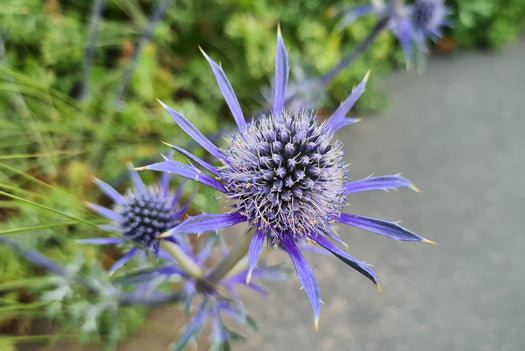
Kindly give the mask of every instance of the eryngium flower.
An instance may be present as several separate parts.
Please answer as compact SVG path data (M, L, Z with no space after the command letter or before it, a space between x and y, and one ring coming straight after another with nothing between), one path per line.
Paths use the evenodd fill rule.
M394 34L398 36L403 48L407 62L410 64L413 57L412 48L415 47L417 51L417 62L423 62L423 55L428 51L427 36L433 41L437 41L442 35L441 28L449 23L446 18L450 11L444 5L444 0L416 0L412 6L406 6L401 10L399 15L393 16L392 23L392 30ZM408 13L408 16L403 15Z
M227 350L230 340L235 339L236 334L227 327L234 323L237 327L245 327L250 325L250 319L245 309L236 287L243 286L261 294L266 294L266 290L257 283L267 281L283 281L288 277L287 273L276 267L258 267L253 272L253 279L247 283L247 268L212 285L198 278L192 277L175 263L169 262L164 265L132 272L128 277L116 278L115 282L125 286L140 284L136 290L129 296L129 300L163 301L174 296L165 294L165 289L160 288L166 283L178 283L182 285L181 289L175 296L180 300L184 300L187 314L196 307L194 315L188 322L175 344L172 350L182 350L193 340L197 338L207 320L210 320L211 330L211 350ZM187 236L181 236L178 245L187 254L187 258L202 270L206 269L206 263L212 256L218 236L210 235L204 244L194 249L190 243ZM194 304L196 299L199 304Z
M176 226L180 221L181 216L186 212L190 202L179 208L178 202L182 191L182 187L175 193L169 192L169 174L162 174L159 186L145 186L135 169L130 169L130 175L134 185L126 194L122 195L109 185L99 179L95 179L96 184L102 192L112 199L115 204L112 210L92 203L88 203L89 207L101 215L111 220L113 224L100 226L105 229L119 234L124 238L100 238L79 240L81 243L105 245L112 244L126 244L126 239L139 245L134 246L120 259L112 267L108 273L112 274L137 254L141 246L147 252L152 252L158 257L159 255L166 259L173 260L159 248L158 236Z
M332 225L337 222L347 224L398 240L411 241L428 241L397 224L372 218L341 213L348 193L373 190L387 190L402 187L416 188L405 178L398 176L371 177L352 182L346 182L347 165L343 162L342 143L333 140L335 131L357 120L344 117L363 92L368 78L368 74L326 122L320 122L313 111L301 110L284 110L284 104L288 79L288 57L280 32L277 39L273 111L269 115L256 118L250 123L246 122L234 92L221 67L205 54L238 127L238 133L232 136L226 150L219 149L196 129L186 118L166 105L162 105L181 128L221 162L222 166L218 168L173 145L215 177L210 176L195 167L169 160L147 166L142 168L171 173L197 181L221 192L230 200L232 212L221 214L205 213L188 219L173 229L171 233L198 233L223 228L246 221L255 232L248 251L249 266L248 279L256 265L265 240L270 245L279 245L287 251L296 269L297 275L306 293L312 307L317 326L321 300L318 286L313 271L298 249L298 243L309 242L321 246L367 277L379 288L376 274L369 266L345 252L330 240L339 241Z
M388 17L388 28L399 40L403 50L407 67L412 66L415 55L419 63L423 58L423 54L428 50L426 41L428 36L431 40L435 41L441 37L441 28L449 24L446 18L450 11L444 4L444 0L416 0L413 5L404 5L400 2L395 0L387 3L381 0L374 0L368 5L363 5L347 10L339 26L344 27L348 26L360 17L371 13L375 14L378 18L383 18ZM416 56L414 53L414 47L416 50Z
M433 39L438 39L441 35L441 27L446 23L445 18L449 12L447 8L444 5L444 0L416 0L412 8L411 14L412 20L417 30L428 35Z

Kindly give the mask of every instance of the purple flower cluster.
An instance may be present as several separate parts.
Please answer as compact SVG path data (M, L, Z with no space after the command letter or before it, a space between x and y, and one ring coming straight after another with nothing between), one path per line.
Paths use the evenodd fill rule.
M145 186L136 170L130 169L130 175L134 185L133 189L122 195L108 184L98 179L94 180L102 192L112 199L115 205L110 209L89 202L89 207L101 215L111 220L113 224L100 226L104 229L120 234L121 238L105 238L81 239L80 243L101 245L124 244L129 240L135 244L121 259L118 259L108 272L112 274L140 252L141 245L147 252L153 252L156 257L160 256L169 260L173 259L159 248L159 241L157 237L177 225L189 206L189 202L180 208L178 203L182 192L182 187L175 193L169 192L169 174L162 174L159 186Z
M288 80L288 56L280 31L277 40L273 110L268 116L262 115L247 124L232 87L221 67L205 54L219 86L237 124L238 132L231 137L227 149L220 149L195 128L186 118L166 105L162 105L180 127L211 154L221 162L222 166L216 167L175 146L203 169L170 160L153 164L142 168L170 173L202 183L224 194L230 202L231 212L220 214L204 213L186 220L172 230L172 234L198 233L219 229L246 222L254 233L248 252L249 267L247 281L255 268L265 240L270 247L278 244L287 251L294 265L299 279L311 304L317 327L321 300L319 289L313 271L298 249L298 243L305 242L315 244L325 249L367 277L379 288L376 274L368 265L353 257L332 242L340 242L332 225L337 222L347 224L398 240L409 241L429 241L395 223L340 212L346 201L346 194L363 191L392 189L402 187L416 188L407 180L397 175L367 178L352 182L346 182L347 165L343 162L341 142L334 140L334 133L342 127L354 123L355 119L345 117L364 90L368 78L368 74L325 123L321 123L313 111L298 110L288 111L283 108Z
M400 1L393 0L389 3L385 3L381 0L375 0L372 4L359 6L351 9L345 13L344 17L339 26L346 27L362 16L370 14L374 14L379 18L388 18L387 28L398 38L403 50L407 67L411 67L416 57L419 63L428 49L427 44L427 37L434 41L438 40L442 35L442 27L449 25L447 18L451 11L444 5L444 0L417 0L411 5L405 5ZM414 54L414 48L417 50Z

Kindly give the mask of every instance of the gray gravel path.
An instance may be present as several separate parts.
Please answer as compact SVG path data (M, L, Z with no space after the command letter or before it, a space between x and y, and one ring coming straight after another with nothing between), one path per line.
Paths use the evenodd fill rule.
M424 75L395 73L385 83L389 98L389 109L379 117L366 117L364 121L341 132L338 136L345 142L352 179L358 179L373 173L377 175L402 173L424 191L418 194L409 190L388 193L374 192L353 195L348 212L393 220L403 220L403 225L436 242L440 245L401 243L353 228L340 226L340 236L350 244L350 253L374 265L379 275L384 294L380 295L368 281L333 257L308 256L318 278L323 299L319 334L315 333L309 304L297 281L272 286L270 296L264 299L249 297L247 303L260 328L247 345L236 344L234 348L255 350L525 350L525 302L522 297L525 284L525 232L521 221L525 215L525 41L500 54L471 53L431 60ZM281 254L280 261L288 260Z

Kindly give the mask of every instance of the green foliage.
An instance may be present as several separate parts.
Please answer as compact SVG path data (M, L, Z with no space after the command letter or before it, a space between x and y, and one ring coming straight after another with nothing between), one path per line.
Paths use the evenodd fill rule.
M453 29L453 34L460 46L467 47L484 47L500 49L509 43L515 40L519 34L525 32L525 25L523 19L525 15L525 0L471 0L467 1L455 0L450 2L454 10L455 23Z

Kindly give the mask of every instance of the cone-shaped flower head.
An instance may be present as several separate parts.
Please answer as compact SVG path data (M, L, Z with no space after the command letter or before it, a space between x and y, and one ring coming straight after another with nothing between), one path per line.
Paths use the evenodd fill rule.
M444 5L443 0L416 0L412 8L411 16L414 24L417 29L425 32L434 39L441 36L440 27L447 23L445 19L448 12L447 8Z
M154 251L158 250L159 241L157 237L179 223L177 215L177 206L174 206L173 201L174 194L168 193L167 194L156 186L149 186L139 192L137 189L130 190L124 197L124 202L115 206L115 210L122 218L118 225L120 226L123 236L137 243Z
M440 38L442 34L441 31L442 27L449 25L447 16L450 12L448 8L444 5L444 0L417 0L411 5L406 5L399 1L393 0L387 3L382 0L374 0L370 4L353 7L346 11L342 20L338 27L342 28L348 26L362 16L370 14L375 14L379 19L388 18L387 28L398 38L403 50L407 67L411 67L416 57L418 64L423 62L423 57L427 50L427 37L434 41Z
M271 235L278 240L281 233L288 232L296 236L302 236L322 230L328 230L327 226L338 213L340 208L345 202L345 166L340 142L331 143L332 135L326 132L325 127L317 122L317 118L312 111L301 110L293 113L283 112L279 115L263 116L253 122L248 128L233 136L226 154L228 162L220 171L220 176L227 184L226 189L233 206L244 216L252 227Z
M245 279L249 281L265 242L271 246L278 245L287 251L295 267L299 281L303 286L312 307L317 325L321 300L318 286L313 271L300 252L299 247L306 242L319 245L367 277L378 287L376 274L368 265L351 256L335 244L332 240L344 245L335 233L333 226L336 222L347 224L398 240L411 241L428 241L420 236L394 223L367 217L341 213L348 193L375 190L387 190L403 187L416 188L406 179L397 175L367 178L352 182L346 180L347 166L343 159L342 144L335 139L334 133L342 127L358 121L345 116L364 91L368 78L368 74L325 123L321 123L313 111L305 110L285 110L284 105L288 80L288 58L283 39L279 31L277 41L273 111L268 115L262 115L247 124L232 87L221 67L205 54L221 90L238 126L238 132L232 136L226 150L219 149L193 126L184 116L167 106L162 104L179 126L223 164L218 168L176 146L172 147L183 153L211 175L205 173L196 167L173 161L166 161L150 165L143 168L171 173L197 181L223 193L234 210L223 214L203 214L189 218L172 230L173 233L199 233L211 230L216 230L246 221L254 232L248 251L249 268Z
M130 169L130 173L134 186L123 196L109 185L98 179L94 180L98 187L115 202L112 209L89 203L89 207L113 222L109 225L100 226L104 229L118 233L124 238L134 242L139 245L131 248L126 255L116 262L110 270L110 275L114 272L139 252L139 246L144 248L148 252L153 252L157 256L170 257L160 250L158 236L175 227L189 206L189 202L180 208L178 203L182 191L182 187L174 194L169 189L169 174L163 174L159 186L155 185L145 186L137 173L134 169ZM106 245L111 244L125 244L126 240L119 238L80 239L81 243Z

